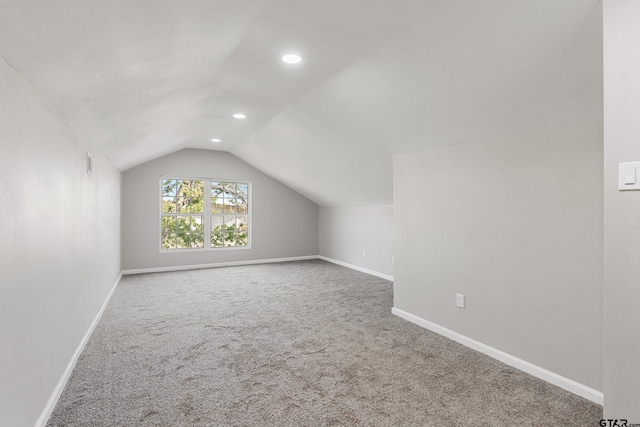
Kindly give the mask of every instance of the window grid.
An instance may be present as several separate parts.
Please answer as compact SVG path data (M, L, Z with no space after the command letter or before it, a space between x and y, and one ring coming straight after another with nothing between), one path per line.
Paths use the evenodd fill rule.
M210 241L211 248L228 247L241 247L248 246L249 228L249 205L248 200L249 196L248 187L248 183L243 182L221 181L210 181L210 208L211 212L210 216L211 220L210 227L211 230Z
M249 198L250 183L242 181L194 179L183 179L161 178L161 202L160 247L162 251L183 250L187 249L196 250L208 248L212 249L233 248L248 248L250 244L250 225Z

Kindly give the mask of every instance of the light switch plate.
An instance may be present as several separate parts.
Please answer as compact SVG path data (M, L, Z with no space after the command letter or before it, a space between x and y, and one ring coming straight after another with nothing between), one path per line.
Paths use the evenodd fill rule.
M619 163L619 191L636 190L640 190L640 162L629 162L625 163Z
M456 294L456 303L457 307L461 308L465 308L465 296L461 294Z

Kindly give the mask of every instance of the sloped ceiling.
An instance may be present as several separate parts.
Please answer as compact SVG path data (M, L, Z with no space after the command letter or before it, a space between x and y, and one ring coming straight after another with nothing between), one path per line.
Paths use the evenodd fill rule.
M392 156L512 133L602 118L602 59L601 4L595 0L201 0L0 0L0 55L53 104L85 138L122 170L186 147L229 151L322 205L336 206L392 203ZM303 62L294 66L281 62L281 55L292 52L302 55ZM248 118L240 120L230 117L235 112L244 112Z

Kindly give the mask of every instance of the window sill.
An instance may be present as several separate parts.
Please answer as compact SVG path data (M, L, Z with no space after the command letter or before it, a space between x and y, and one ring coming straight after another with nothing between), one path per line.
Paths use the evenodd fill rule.
M203 248L181 249L176 249L172 250L168 249L160 249L160 254L172 254L187 253L210 252L231 251L235 251L250 250L252 246L246 246L244 247L231 247L209 248Z

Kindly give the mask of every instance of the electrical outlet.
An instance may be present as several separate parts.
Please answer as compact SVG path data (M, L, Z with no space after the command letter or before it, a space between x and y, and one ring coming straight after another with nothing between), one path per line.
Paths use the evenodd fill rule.
M367 254L366 250L363 250L363 257L366 257L367 255Z
M456 303L457 307L461 308L465 308L465 296L461 294L456 294Z
M393 265L394 263L394 256L391 256L391 261Z

